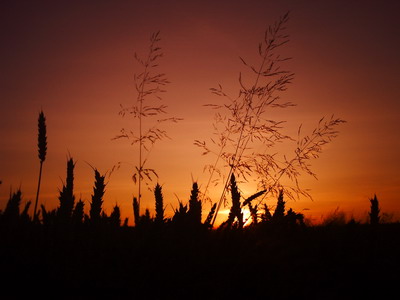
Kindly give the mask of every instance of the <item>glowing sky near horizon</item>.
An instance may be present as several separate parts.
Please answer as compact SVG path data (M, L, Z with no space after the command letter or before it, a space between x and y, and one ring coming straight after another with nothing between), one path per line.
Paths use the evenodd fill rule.
M129 118L121 118L118 114L120 104L128 105L136 99L132 75L140 70L133 57L134 52L145 54L150 34L160 29L164 54L159 70L166 73L170 81L163 99L171 116L183 117L184 121L166 127L171 140L165 140L156 145L149 159L150 166L157 170L163 188L167 214L171 215L179 200L185 202L189 199L192 180L196 180L203 188L208 178L202 168L213 161L213 157L201 156L201 151L192 144L195 139L203 140L211 137L213 112L202 104L220 101L208 89L220 84L237 94L239 73L243 68L238 56L256 61L258 45L266 28L290 9L288 31L291 40L282 51L293 58L288 64L296 78L284 95L287 100L297 103L297 107L285 110L277 117L287 121L289 131L302 123L310 128L323 116L335 115L348 121L339 128L339 135L312 164L318 180L307 177L301 178L302 187L310 189L314 200L304 199L286 204L315 219L338 208L357 217L364 217L369 209L369 200L376 192L383 211L400 216L400 103L400 58L399 1L117 1L3 1L0 5L0 29L1 35L0 72L0 209L4 208L11 189L22 188L24 201L34 200L39 166L37 155L37 114L42 108L47 118L48 153L44 166L40 201L49 208L56 208L58 191L65 179L66 159L69 153L77 162L75 173L75 196L84 200L88 209L94 176L90 164L104 173L119 161L124 163L108 180L104 206L108 213L117 202L124 216L132 220L132 198L137 191L131 179L133 167L137 162L137 149L124 140L111 141L121 128L135 126ZM153 208L153 198L150 193L144 195L144 207Z

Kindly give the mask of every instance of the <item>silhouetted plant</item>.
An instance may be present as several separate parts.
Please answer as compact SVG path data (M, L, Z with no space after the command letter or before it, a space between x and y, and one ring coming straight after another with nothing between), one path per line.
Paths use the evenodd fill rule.
M346 214L337 207L333 212L330 212L327 216L326 215L322 221L321 225L324 226L342 226L346 224L347 222Z
M285 215L285 203L283 196L283 190L280 190L278 197L277 204L277 205L274 212L272 216L272 220L277 221L282 221Z
M133 206L134 220L135 226L138 226L140 221L140 219L139 206L138 201L136 197L134 197L133 200Z
M20 205L21 201L22 193L20 189L19 188L16 192L10 193L10 196L2 216L3 220L7 223L13 222L17 222L19 220L20 214Z
M228 220L226 222L227 227L230 228L234 225L234 221L236 220L238 229L242 229L244 224L243 217L243 213L241 207L240 200L241 196L237 186L236 180L234 174L231 174L230 187L231 193L232 205L228 216Z
M72 213L72 221L75 225L80 224L82 224L84 220L84 203L81 198L75 205L74 209Z
M40 162L40 167L39 171L38 184L36 196L34 209L33 218L34 220L38 219L36 214L40 188L42 173L42 167L46 157L47 147L46 126L46 119L42 110L39 114L38 123L38 155Z
M155 221L157 224L161 224L164 223L164 208L162 191L162 187L157 183L154 190L155 200L155 213L156 211Z
M124 117L127 113L138 120L138 133L122 128L119 134L113 139L125 138L129 139L132 145L139 143L138 165L133 176L133 181L138 183L138 208L140 209L142 181L149 187L147 180L151 182L153 178L158 176L154 169L146 167L149 155L156 142L168 138L167 132L160 128L161 124L168 122L177 122L181 119L175 117L167 118L160 118L161 114L166 114L167 105L147 105L151 97L161 101L160 93L165 92L164 88L169 82L164 73L153 73L158 66L158 61L163 55L161 48L157 45L161 41L159 31L152 34L147 58L142 59L135 52L135 58L144 70L140 73L134 75L134 81L137 94L136 103L130 106L126 107L121 106L120 115ZM144 118L157 118L154 125L144 129Z
M174 210L174 214L172 218L172 221L174 224L181 225L187 224L188 214L188 209L187 205L183 205L182 202L179 202L179 208Z
M205 141L195 140L194 144L203 150L203 156L211 153L217 156L214 164L205 166L211 174L205 189L205 195L211 183L219 183L213 177L217 173L223 181L222 191L213 220L214 223L221 205L226 200L225 196L232 173L246 181L251 177L257 176L258 189L266 191L264 197L269 193L278 194L279 188L283 187L290 198L301 195L312 197L307 191L300 188L298 181L301 171L314 176L309 166L308 161L313 158L317 158L322 149L322 145L331 141L337 134L335 127L345 121L333 117L327 121L321 120L318 127L314 130L310 136L300 137L301 125L298 132L298 141L292 159L287 159L283 152L280 158L277 154L267 153L278 143L294 141L296 140L282 133L284 121L271 120L271 110L278 108L287 108L295 105L290 102L282 102L280 94L285 91L294 78L294 74L284 68L283 63L289 59L275 52L282 46L288 43L289 39L285 31L289 17L287 13L266 30L263 42L259 44L258 51L261 59L258 67L248 64L244 59L240 58L245 67L253 76L248 85L239 72L239 97L230 97L220 84L218 88L211 88L211 92L226 99L227 103L206 105L217 110L213 126L214 133L218 138L211 138L211 144ZM226 177L219 166L221 162L230 169ZM284 187L281 180L285 176L293 185ZM262 145L260 152L255 151L257 145Z
M374 195L374 197L370 199L370 210L369 214L370 224L372 225L376 225L380 223L380 213L379 202L376 195Z
M58 216L62 222L65 222L71 218L72 212L74 207L75 197L73 192L74 182L74 170L75 164L72 158L69 158L67 162L67 171L66 182L63 186L61 190L59 190L59 200L60 204L57 212Z
M267 204L264 203L263 208L264 208L264 212L261 216L262 223L263 222L267 222L271 221L272 217L272 215Z
M249 211L251 216L252 222L253 225L257 225L258 223L258 205L257 205L253 207L251 203L252 202L249 202L248 207L249 207Z
M54 225L57 215L57 211L56 209L49 211L48 212L43 204L41 204L41 205L42 223L46 226L50 226Z
M292 228L299 225L300 226L304 226L304 215L301 213L296 213L291 207L287 212L285 216L285 218L287 225Z
M31 201L27 201L29 202L26 202L23 210L20 215L20 217L21 221L25 223L26 224L28 224L30 221L31 220L28 213L29 209L31 205Z
M189 208L188 213L191 220L193 224L201 224L202 218L202 204L200 199L199 198L199 190L197 182L194 182L192 186L191 194L189 202Z
M115 227L120 227L121 223L121 214L119 206L116 204L113 208L113 210L109 218L111 225Z
M207 228L212 229L212 223L211 225L213 218L214 214L215 214L217 203L214 203L211 208L205 220L204 224L206 227Z
M95 174L95 181L93 189L92 200L90 204L90 209L89 213L90 215L90 219L92 223L98 223L100 219L101 215L103 202L103 198L105 191L105 176L100 175L100 174L97 169L94 170Z
M258 208L258 204L254 206L252 205L252 201L263 195L266 191L267 190L263 190L252 195L243 201L242 206L243 207L247 205L249 208L250 213L252 218L252 222L256 225L258 222L258 211L257 213Z
M152 222L152 218L151 218L149 209L146 208L145 210L145 214L141 216L140 220L140 224L144 226L149 226Z

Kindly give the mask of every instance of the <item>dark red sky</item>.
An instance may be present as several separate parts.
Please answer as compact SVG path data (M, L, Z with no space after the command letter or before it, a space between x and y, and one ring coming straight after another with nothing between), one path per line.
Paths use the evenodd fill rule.
M0 33L2 44L0 51L0 181L0 208L4 206L11 188L22 187L25 201L32 200L35 194L38 165L36 145L36 125L38 112L42 107L47 117L48 129L48 155L44 167L42 199L49 207L57 205L56 195L65 174L65 162L68 152L78 161L76 169L76 194L89 202L92 185L92 171L85 161L105 172L119 161L127 162L109 180L105 204L108 209L117 202L131 219L131 197L136 191L129 178L136 159L136 149L123 141L109 141L124 126L129 126L129 121L118 116L119 104L127 105L134 101L133 74L138 71L132 53L145 53L151 33L160 29L165 57L159 66L171 81L164 99L170 113L186 120L168 128L172 141L162 142L152 155L152 167L158 170L170 210L177 205L176 195L183 201L188 199L192 176L201 184L208 179L201 169L213 159L200 156L200 151L193 146L193 139L207 139L211 133L212 112L201 105L219 100L209 93L209 88L221 84L234 93L238 90L237 79L242 66L238 56L256 61L257 47L265 29L287 11L291 10L288 30L291 40L282 52L294 58L288 65L297 76L284 97L299 105L280 116L295 128L301 123L311 126L323 116L334 114L348 121L340 130L340 135L313 164L319 180L304 179L304 186L312 189L314 202L305 199L291 204L297 209L310 208L309 214L315 217L333 210L338 207L356 216L368 211L368 199L376 192L385 212L400 212L400 174L399 92L400 5L397 1L93 1L2 1L0 5ZM153 207L150 198L147 206Z

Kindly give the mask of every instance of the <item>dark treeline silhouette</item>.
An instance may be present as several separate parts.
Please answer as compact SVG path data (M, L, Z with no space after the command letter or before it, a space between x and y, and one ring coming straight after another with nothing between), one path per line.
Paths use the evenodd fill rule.
M305 222L303 215L286 208L283 190L278 195L275 208L264 205L260 213L254 200L262 194L255 194L243 200L233 174L230 181L231 209L226 221L216 228L211 228L211 220L215 211L215 204L203 221L198 184L194 182L187 203L181 202L169 219L164 213L165 206L161 187L158 183L154 188L155 216L151 216L149 209L141 216L134 203L135 226L128 226L126 219L122 224L120 210L117 204L109 216L104 211L105 177L94 168L94 187L89 209L85 209L83 200L75 201L73 186L75 161L69 157L65 182L59 192L59 204L56 209L48 211L43 205L35 217L28 215L30 201L21 208L22 194L20 189L12 193L4 210L0 212L1 266L4 291L15 284L25 288L20 291L10 289L15 297L26 291L42 297L78 299L83 298L94 298L99 295L107 296L113 299L126 297L127 293L134 298L158 299L165 298L196 299L200 298L221 299L243 296L247 299L289 299L293 298L322 299L341 299L369 294L381 295L389 290L398 279L394 271L400 266L398 258L400 247L400 226L398 222L383 223L380 217L379 203L376 195L371 199L370 221L365 223L352 221L341 224L333 222L322 225L311 225ZM249 206L252 220L244 220L243 206Z

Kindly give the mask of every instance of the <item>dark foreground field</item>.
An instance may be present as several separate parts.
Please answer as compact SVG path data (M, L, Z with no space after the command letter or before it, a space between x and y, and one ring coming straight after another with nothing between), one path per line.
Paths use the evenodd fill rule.
M400 223L372 225L367 224L349 223L345 225L307 226L298 226L291 228L281 228L274 226L260 226L241 229L211 230L200 227L196 229L170 226L116 227L109 226L97 227L84 225L74 228L58 226L48 227L38 224L27 223L1 227L0 246L2 280L1 284L3 292L11 292L12 298L20 299L24 296L58 299L93 299L99 297L113 299L230 299L362 299L366 296L385 300L385 294L398 290L400 279Z

